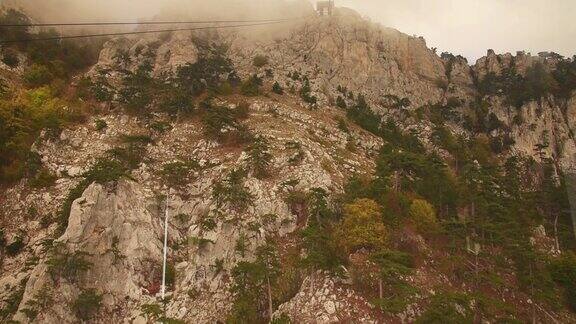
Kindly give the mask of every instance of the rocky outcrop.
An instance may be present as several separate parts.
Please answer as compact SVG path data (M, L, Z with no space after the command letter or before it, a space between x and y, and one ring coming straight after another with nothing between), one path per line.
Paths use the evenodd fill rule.
M341 323L345 322L364 323L377 323L381 321L376 312L374 306L369 303L346 285L334 278L322 273L317 273L305 279L300 290L297 295L288 302L279 306L277 311L274 313L274 317L278 318L286 314L291 320L297 323Z
M148 62L152 65L153 75L157 77L164 75L171 75L175 73L178 68L188 64L194 64L197 60L199 51L189 34L182 33L164 34L160 40L155 36L147 36L139 38L116 38L106 42L100 54L98 62L92 69L89 75L95 75L101 70L112 72L112 76L116 75L119 70L126 70L134 72L143 62Z
M295 82L286 77L288 72L298 72L303 76L307 76L313 86L325 100L335 97L335 89L339 86L345 87L355 92L359 91L377 104L383 96L392 95L402 98L410 98L413 107L418 107L426 103L439 101L443 91L436 86L437 82L446 78L442 61L426 45L424 39L409 36L396 30L375 25L346 10L340 10L335 17L323 19L310 19L292 29L288 36L277 38L274 42L258 43L247 46L250 42L240 39L233 43L232 53L238 66L249 68L253 57L256 53L263 53L270 57L271 68L275 72L275 80L288 86Z
M53 278L45 263L41 263L31 272L16 320L23 322L27 320L22 311L28 307L30 301L37 297L41 290L49 288L55 302L41 310L38 321L47 323L61 321L73 323L74 316L66 305L72 304L80 292L79 288L94 288L104 292L103 304L106 310L101 316L119 320L126 317L133 311L139 309L141 301L146 299L145 296L154 294L146 289L158 279L162 251L160 207L152 192L132 181L122 180L112 187L95 184L88 187L80 199L76 200L72 206L68 227L65 232L57 241L63 245L58 247L66 251L58 251L71 255L78 252L86 253L91 266L75 283L65 278Z

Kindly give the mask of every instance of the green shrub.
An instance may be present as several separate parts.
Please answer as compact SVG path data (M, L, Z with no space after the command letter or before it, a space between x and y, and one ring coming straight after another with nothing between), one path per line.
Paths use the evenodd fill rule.
M25 291L26 285L28 278L22 280L18 286L12 288L12 290L4 299L2 308L0 308L0 319L4 323L11 323L11 319L16 313L22 301ZM3 287L4 289L9 288L7 287Z
M567 252L562 256L551 261L550 268L553 279L563 288L565 300L568 305L573 312L576 312L576 255L571 252Z
M148 135L138 134L134 135L122 135L121 137L121 141L126 144L146 145L151 143L153 142L152 138Z
M67 196L59 210L57 218L58 226L57 234L63 234L67 227L72 205L75 200L81 197L83 193L88 187L91 183L88 179L83 180L70 191Z
M344 217L342 223L338 228L336 235L339 241L340 245L344 248L347 253L352 253L360 249L366 249L370 251L378 251L384 248L387 244L388 230L382 221L382 212L381 208L375 201L368 199L358 199L351 203L344 206Z
M223 81L215 90L215 91L218 95L225 96L229 96L233 94L234 93L234 89L230 82L228 81Z
M2 62L6 65L12 68L17 68L20 62L15 52L11 51L5 51L2 60Z
M109 182L116 181L122 177L127 175L127 169L120 161L109 159L102 159L97 161L95 165L88 172L84 174L85 178L91 183L96 182L100 184L104 184Z
M303 265L309 268L325 270L338 273L342 270L341 265L345 264L347 256L343 252L341 248L337 245L333 229L329 227L323 227L315 223L302 230L300 234L301 235L306 252L306 254L302 261Z
M168 263L166 267L166 275L165 279L166 285L167 287L171 287L173 288L176 282L177 274L176 269L172 263Z
M317 98L311 94L311 87L308 78L305 78L304 83L300 91L300 96L304 102L305 102L312 105L316 105L317 101Z
M101 306L102 300L102 296L98 294L95 289L88 289L82 291L72 305L72 309L79 320L87 321L94 317L97 313Z
M123 87L119 92L119 102L121 103L132 112L141 113L147 111L150 107L157 92L158 85L152 77L152 66L148 61L138 67L138 69L133 73L129 71L125 71L126 74L123 79Z
M191 217L191 215L183 213L179 213L181 214L177 214L174 218L180 223L185 225L186 224L190 221Z
M411 285L403 281L399 280L398 281L387 284L387 290L391 293L387 293L383 298L376 301L376 304L383 312L388 313L396 314L401 313L406 310L407 306L414 302L414 298L417 294L418 290Z
M161 110L173 116L184 115L191 115L194 111L194 105L192 97L182 86L169 84L163 84L156 94L157 98L156 98L158 106Z
M283 95L284 94L284 90L278 82L277 81L273 84L272 88L272 92L273 92L279 95Z
M257 96L261 94L260 86L262 85L262 79L257 76L258 75L254 75L252 76L242 83L241 88L241 93L246 96Z
M284 313L283 313L278 316L274 317L271 322L271 324L291 324L292 322L289 316Z
M409 212L410 217L416 228L421 234L436 234L441 230L440 225L436 216L436 212L433 206L425 200L421 199L416 199L412 201Z
M214 184L213 191L213 197L218 207L228 206L237 211L244 211L253 204L254 197L244 185L245 171L241 170L233 170L224 180Z
M46 168L42 168L33 178L29 180L29 183L32 188L47 188L53 186L58 178L47 169Z
M248 246L249 242L245 234L243 233L242 232L236 241L235 247L235 251L242 257L245 257L245 255L248 249Z
M227 107L219 106L208 106L204 111L203 118L202 118L205 128L205 132L208 136L219 140L223 139L224 135L222 131L225 129L237 129L238 125L235 114L233 110Z
M292 141L285 143L285 145L286 149L295 150L295 154L290 157L288 162L291 164L297 164L303 161L305 157L305 153L302 147L301 143Z
M96 119L94 123L95 123L95 127L97 131L101 131L106 128L108 127L108 126L105 120L100 119Z
M469 298L465 295L450 293L440 293L434 296L433 296L430 304L423 314L416 320L416 323L421 324L430 324L435 323L439 324L444 323L473 323L473 318L469 303ZM460 309L465 313L463 314L458 310Z
M216 243L212 240L200 237L190 237L189 239L189 243L194 246L198 247L198 249L202 250L208 246L208 244L214 244Z
M255 139L254 135L251 131L247 126L240 124L237 128L237 132L232 135L236 136L232 138L237 144L243 144L250 143Z
M236 118L241 119L245 119L249 117L250 111L250 106L248 102L246 101L241 101L237 106L235 110L235 114Z
M299 81L301 76L299 72L297 71L295 71L291 73L288 73L288 77L295 81Z
M246 109L247 105L242 108L240 104L238 109L231 109L227 107L219 106L212 106L211 104L207 104L203 112L202 120L205 126L204 131L208 136L222 143L226 143L230 144L234 143L239 144L250 142L253 138L253 137L249 129L238 122L238 118L246 116Z
M226 321L229 323L257 323L261 321L261 317L259 313L259 300L261 300L260 287L263 280L263 269L257 263L239 262L232 271L232 275L234 279L234 285L232 290L236 293L236 299L233 305L231 313Z
M376 135L380 135L380 127L382 122L381 117L374 113L371 109L366 101L364 96L359 95L356 104L352 107L347 110L347 117L366 130Z
M267 56L262 55L258 55L253 58L253 64L254 66L259 68L264 66L268 64L269 61Z
M8 255L12 257L16 256L17 255L22 251L25 246L24 239L22 236L17 236L12 243L8 244L5 249L6 249L7 256Z
M157 304L145 304L141 306L141 314L145 316L149 321L154 321L154 322L159 319L162 315L163 311L161 306Z
M45 286L37 292L32 299L30 299L26 302L25 307L22 311L28 318L29 320L34 321L39 313L40 312L46 310L53 302L53 291L47 286Z
M276 247L273 242L267 241L266 245L259 247L256 253L257 259L253 262L240 262L232 269L232 273L233 282L232 291L235 295L235 300L227 322L232 323L260 323L267 322L272 315L268 310L264 310L266 305L269 310L273 311L273 290L276 286L280 268L280 264ZM263 318L263 313L268 313L268 319ZM264 295L268 295L268 301L264 302Z
M201 215L196 223L196 225L200 227L201 230L206 231L210 231L214 230L217 226L217 223L214 217L209 214L204 214L202 215Z
M99 73L95 80L91 81L89 87L91 93L98 102L111 102L114 97L115 92L112 86L108 81L108 78L105 71L99 71Z
M150 127L151 129L160 133L164 133L171 130L173 128L171 124L167 122L158 121L151 124L150 123Z
M4 231L1 228L0 231L0 250L4 249L5 245L6 247L7 242L6 240Z
M249 147L247 151L248 153L248 162L249 166L253 172L255 177L262 179L268 175L271 162L272 162L272 154L269 153L270 149L268 141L263 137L259 135Z
M238 81L237 75L233 67L232 62L228 56L228 47L225 45L208 45L202 44L200 47L203 52L196 63L192 64L188 64L178 69L177 74L176 82L186 95L193 96L197 96L209 90L216 92L218 88L224 80L223 76L228 75L227 81L234 87Z
M171 184L176 186L180 186L184 185L188 182L192 172L200 169L199 163L195 160L191 160L187 161L179 161L171 163L165 164L162 169L161 174L166 181Z
M337 118L338 128L338 129L345 133L350 133L350 131L347 123L343 118L339 117Z
M54 78L53 74L48 67L41 65L35 64L28 68L24 73L23 78L27 86L33 88L39 87L50 83Z
M84 252L80 252L70 253L64 244L60 243L52 247L50 256L46 263L48 267L48 271L55 282L59 278L63 278L71 282L76 282L80 274L92 268L92 263L86 260L88 254Z
M336 106L342 109L346 109L347 107L347 105L345 99L341 96L339 95L336 100Z

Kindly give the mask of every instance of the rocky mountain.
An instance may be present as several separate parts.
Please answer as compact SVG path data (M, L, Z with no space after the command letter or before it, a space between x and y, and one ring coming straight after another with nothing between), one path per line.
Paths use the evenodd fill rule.
M341 9L332 17L312 17L281 27L262 27L249 31L215 30L114 38L95 43L41 45L48 55L39 55L36 45L3 48L0 161L0 317L3 322L250 323L379 323L574 322L576 269L574 224L570 209L576 111L576 62L551 53L498 55L491 51L472 66L461 56L434 53L423 40L367 21L350 10ZM167 299L161 300L164 222L168 218ZM16 12L7 11L1 19L15 19Z

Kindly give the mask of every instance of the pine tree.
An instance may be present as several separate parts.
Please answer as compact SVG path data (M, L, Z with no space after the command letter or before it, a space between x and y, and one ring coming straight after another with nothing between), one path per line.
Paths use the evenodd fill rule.
M269 150L270 150L269 145L265 138L260 136L255 139L253 144L248 148L248 162L254 173L255 177L262 179L268 175L271 162L273 157Z
M280 84L276 81L273 85L272 89L272 93L273 92L277 94L282 95L284 94L284 91Z

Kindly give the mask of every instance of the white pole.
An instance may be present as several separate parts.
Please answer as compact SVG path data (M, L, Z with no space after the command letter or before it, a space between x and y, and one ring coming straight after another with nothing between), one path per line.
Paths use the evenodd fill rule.
M167 251L168 231L168 197L167 195L166 202L165 212L164 233L164 239L163 260L162 285L161 292L162 299L163 301L165 299L166 281L167 255Z

